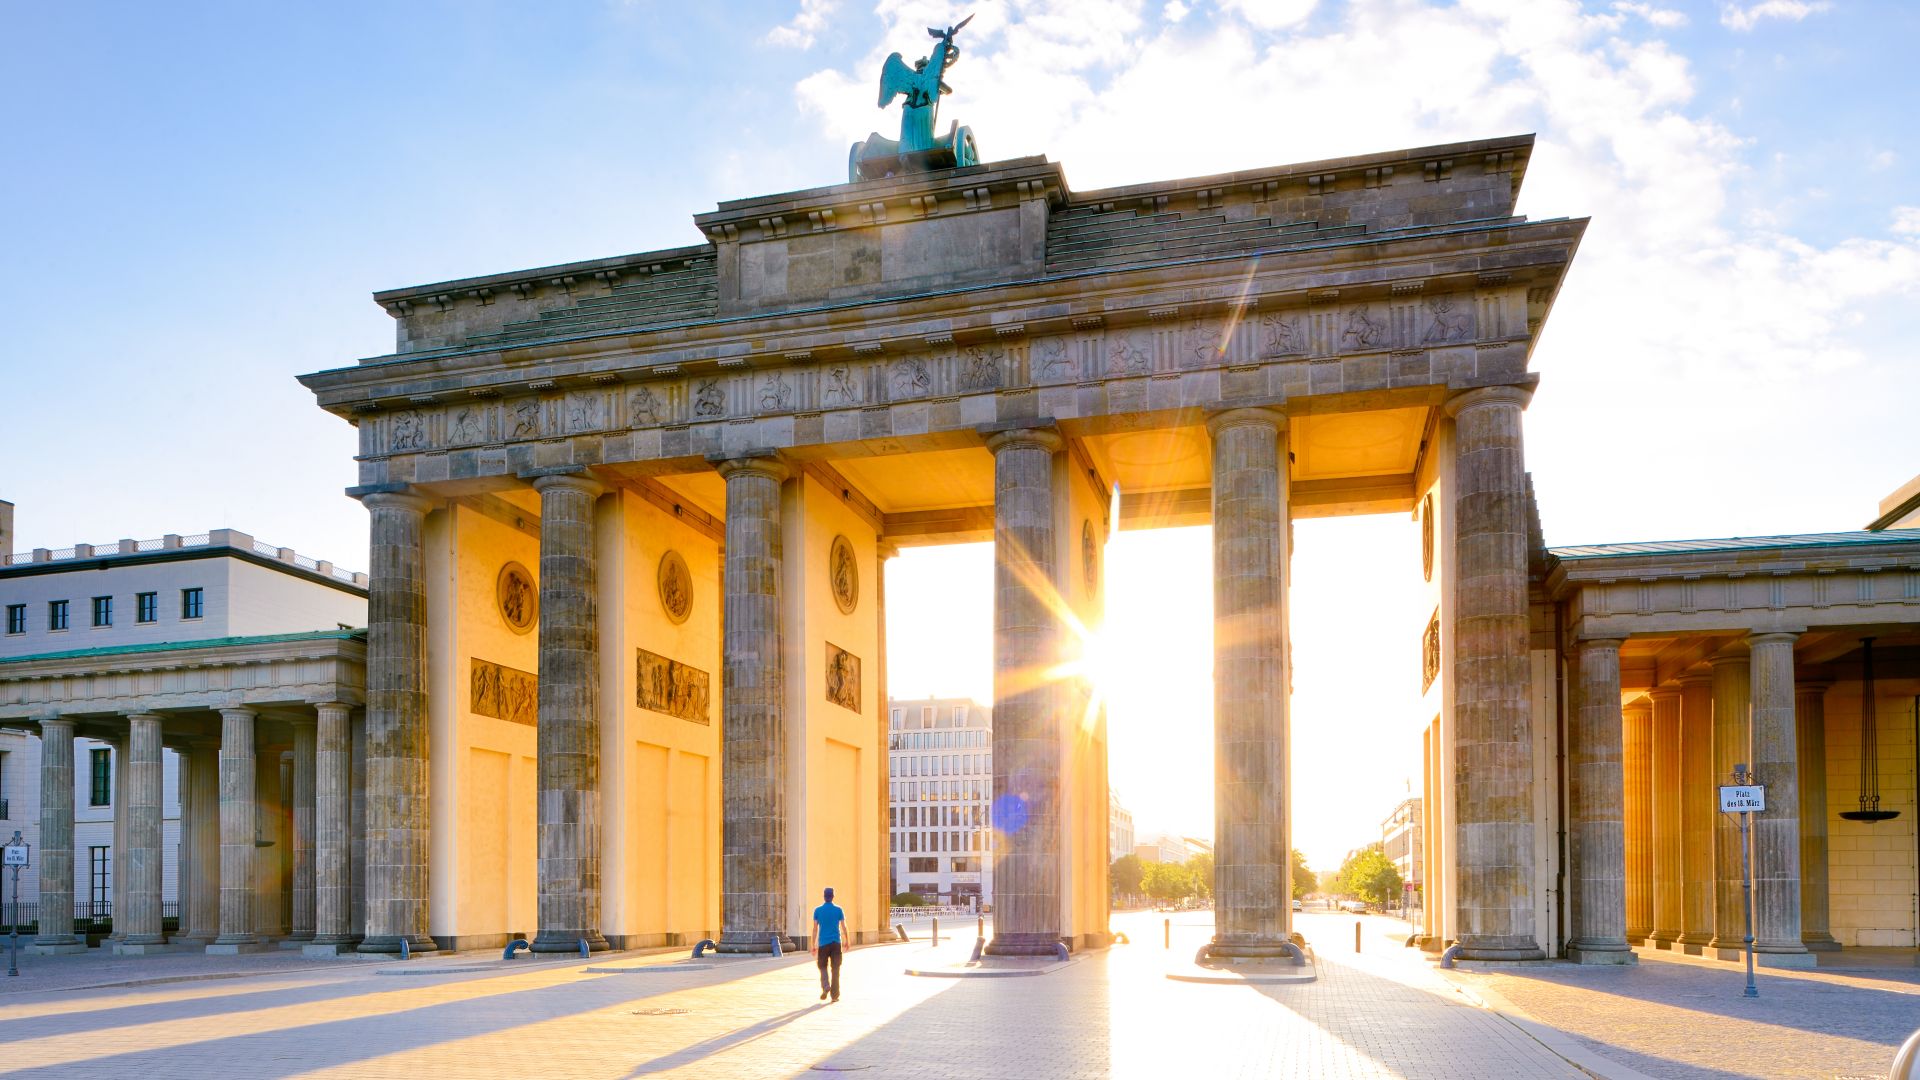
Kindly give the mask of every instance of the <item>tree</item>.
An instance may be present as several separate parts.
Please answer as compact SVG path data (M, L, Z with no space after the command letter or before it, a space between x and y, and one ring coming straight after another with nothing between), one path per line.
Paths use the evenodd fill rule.
M1137 855L1129 853L1114 861L1110 869L1110 888L1115 896L1137 896L1142 892L1143 864Z
M924 897L912 892L903 892L895 895L892 899L892 905L898 907L926 906L927 902Z
M1209 897L1213 894L1214 878L1214 855L1208 851L1192 856L1185 865L1192 881L1194 893L1203 898Z
M1315 888L1315 877L1308 865L1304 855L1297 849L1292 849L1290 853L1291 865L1291 899L1302 900Z
M1402 886L1402 880L1397 869L1385 855L1381 845L1376 843L1356 852L1345 861L1340 872L1340 888L1342 892L1376 904L1385 904L1398 897Z
M1193 890L1192 874L1180 864L1149 862L1144 865L1143 886L1148 895L1163 901L1177 900L1191 894Z

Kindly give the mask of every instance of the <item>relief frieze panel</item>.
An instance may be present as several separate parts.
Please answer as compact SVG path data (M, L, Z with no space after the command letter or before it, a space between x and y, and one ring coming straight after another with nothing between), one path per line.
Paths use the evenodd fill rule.
M470 658L470 711L475 714L537 727L537 678L534 674L477 658Z
M861 707L861 663L859 657L829 642L826 645L826 697L828 701L857 713Z
M708 672L643 649L636 649L636 703L638 707L662 713L700 724L710 724L710 676Z

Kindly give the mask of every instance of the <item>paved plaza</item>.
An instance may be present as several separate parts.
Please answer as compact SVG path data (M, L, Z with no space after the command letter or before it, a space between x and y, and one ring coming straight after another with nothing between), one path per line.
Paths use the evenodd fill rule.
M1324 1077L1841 1076L1883 1074L1899 1029L1920 1017L1912 968L1872 977L1767 973L1759 1003L1742 1003L1731 966L1664 962L1597 970L1561 964L1444 974L1397 942L1402 922L1309 913L1300 922L1317 945L1319 981L1301 986L1194 985L1165 979L1212 931L1208 913L1115 916L1133 943L1085 955L1045 976L995 979L909 978L904 968L963 959L973 942L971 921L932 952L921 925L910 943L857 949L848 957L842 1002L819 1003L813 969L805 957L686 961L682 953L500 963L495 953L392 960L301 961L296 957L31 958L0 1000L0 1073L29 1076L461 1077L465 1076L773 1078L851 1071L870 1077ZM1172 949L1162 946L1163 919L1172 919ZM1354 923L1366 931L1362 951L1353 952Z

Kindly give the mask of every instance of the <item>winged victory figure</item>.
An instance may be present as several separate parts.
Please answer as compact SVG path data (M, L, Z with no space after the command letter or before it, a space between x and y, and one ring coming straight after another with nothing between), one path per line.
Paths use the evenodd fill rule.
M886 109L896 97L905 96L899 140L889 139L876 132L852 146L849 159L849 179L854 182L913 172L975 165L980 163L971 128L953 124L945 136L934 135L940 95L952 92L942 77L960 56L954 36L972 20L972 15L947 29L927 28L937 42L930 56L908 65L897 51L884 61L880 79L878 106Z

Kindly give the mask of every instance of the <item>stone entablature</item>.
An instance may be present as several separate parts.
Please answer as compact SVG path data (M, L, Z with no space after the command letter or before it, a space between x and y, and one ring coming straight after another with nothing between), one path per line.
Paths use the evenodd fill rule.
M1712 541L1686 542L1687 550L1615 553L1606 549L1558 549L1546 584L1553 598L1567 602L1566 620L1576 638L1623 638L1634 635L1738 632L1802 632L1810 629L1893 623L1920 623L1920 530L1892 530L1883 532L1800 537L1746 538L1715 548Z
M46 717L121 717L132 714L247 707L306 706L333 701L358 707L364 700L365 631L324 631L311 633L55 653L0 661L0 723L37 721Z

